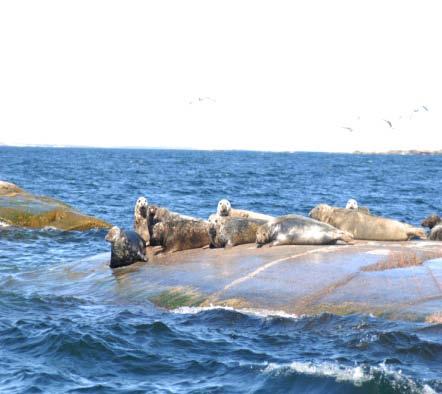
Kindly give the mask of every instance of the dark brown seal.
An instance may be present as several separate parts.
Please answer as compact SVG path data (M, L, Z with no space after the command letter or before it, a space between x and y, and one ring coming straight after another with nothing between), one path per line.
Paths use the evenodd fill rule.
M429 237L427 237L431 240L437 240L442 241L442 218L435 214L433 214L424 219L421 224L424 227L428 227L430 230Z
M146 254L146 245L144 240L134 231L125 231L116 226L115 226L110 229L105 238L106 241L111 243L111 256L110 267L115 268L129 265L139 261L148 261Z
M156 223L153 227L152 238L154 245L161 245L163 248L162 252L173 252L204 247L209 245L210 241L209 236L209 223L205 221L184 219L177 219Z

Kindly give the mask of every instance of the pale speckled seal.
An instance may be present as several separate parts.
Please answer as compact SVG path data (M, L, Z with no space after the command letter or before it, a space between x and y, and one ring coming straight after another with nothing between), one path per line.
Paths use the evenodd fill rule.
M267 222L267 221L259 219L254 219L234 217L220 217L210 224L209 234L210 238L210 246L215 248L230 247L243 244L252 243L256 242L256 234L259 227Z
M340 240L350 244L354 238L348 232L337 229L332 226L313 219L297 215L286 215L272 220L258 228L256 238L256 242L258 247L268 243L272 246L285 245L316 245L333 244Z
M354 239L365 240L390 241L405 241L417 237L422 239L426 238L424 231L421 229L413 227L411 225L394 220L367 214L355 210L332 207L325 204L321 204L310 210L309 217L331 225L337 228L348 232L353 235Z
M154 245L161 245L163 248L162 252L173 252L204 247L209 245L210 241L209 236L209 222L199 220L177 219L155 223L157 224L153 226L152 239Z
M111 256L110 267L115 268L129 265L139 261L148 261L146 254L146 245L144 240L134 231L125 231L116 226L115 226L110 229L105 238L106 241L111 243Z
M264 220L267 221L272 219L275 217L268 215L259 213L251 211L232 208L230 201L226 199L223 199L219 201L217 208L217 212L209 217L209 222L213 222L219 217L224 217L226 216L231 217L235 217Z
M149 207L148 204L148 200L144 197L139 197L136 202L134 209L134 229L137 234L145 241L146 245L149 245L150 240L149 225L148 220L149 222L148 211Z
M421 224L423 227L427 227L431 230L430 231L428 238L431 240L437 240L442 241L442 218L435 214L433 214L424 219Z
M359 206L356 200L354 199L349 199L347 202L345 209L353 209L363 213L370 214L370 212L369 208L365 207Z

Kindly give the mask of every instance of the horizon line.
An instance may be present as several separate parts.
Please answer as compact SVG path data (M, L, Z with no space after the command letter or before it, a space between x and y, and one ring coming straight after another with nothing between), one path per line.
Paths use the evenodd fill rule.
M431 150L421 149L392 149L376 151L365 151L361 150L347 151L326 151L304 150L268 150L244 149L204 148L180 147L165 147L143 146L104 146L82 145L75 145L27 144L8 144L0 143L0 148L41 148L64 149L92 149L131 150L164 150L187 151L223 152L250 152L273 153L307 153L352 154L401 154L414 152L419 154L442 154L442 149L435 149Z

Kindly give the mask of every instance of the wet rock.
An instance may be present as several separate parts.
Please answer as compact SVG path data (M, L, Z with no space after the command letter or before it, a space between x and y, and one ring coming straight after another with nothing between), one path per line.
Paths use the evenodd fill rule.
M0 221L9 225L18 227L39 228L50 227L61 230L74 230L83 231L95 228L110 228L110 224L102 220L89 216L80 213L68 205L58 200L49 197L33 195L13 184L5 181L0 181Z

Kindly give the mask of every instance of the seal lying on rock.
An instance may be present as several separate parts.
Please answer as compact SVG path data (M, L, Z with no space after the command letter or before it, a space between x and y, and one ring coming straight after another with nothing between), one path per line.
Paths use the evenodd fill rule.
M364 240L391 241L405 241L417 237L423 239L427 237L422 229L412 227L411 225L394 220L368 214L350 209L332 207L326 204L321 204L310 210L309 217L331 225L341 230L349 232L355 239Z
M223 199L219 201L217 208L217 213L210 216L209 219L210 222L214 222L218 217L223 217L227 216L232 217L238 217L243 218L256 219L268 221L274 218L273 216L257 213L252 211L235 209L231 207L231 203L226 199Z
M129 265L139 261L148 261L146 254L146 245L144 240L134 231L125 231L116 226L115 226L110 229L105 238L106 241L111 243L111 256L110 267L115 268Z
M149 221L154 225L160 222L164 222L174 220L189 220L200 221L200 219L190 216L184 215L171 211L166 208L153 205L149 206Z
M256 234L259 227L267 222L266 220L256 219L233 217L220 217L210 224L209 232L210 240L210 246L215 248L230 247L243 244L252 243L256 241Z
M145 241L146 245L149 245L150 240L149 225L148 220L149 222L148 210L149 208L147 199L144 197L139 197L135 205L134 212L134 229L137 234Z
M421 224L424 227L428 227L430 230L429 239L432 240L438 240L442 241L442 218L441 218L437 215L433 214L426 218Z
M332 226L313 219L297 215L289 215L276 218L259 227L257 231L256 242L258 247L271 242L270 246L287 245L315 245L332 244L339 240L341 240L347 243L351 243L353 239L352 235L345 231L337 229Z
M161 245L163 248L162 252L173 252L204 247L209 245L210 241L209 236L209 222L198 220L178 219L176 220L170 220L156 223L153 228L152 239L154 245Z
M153 233L153 228L157 223L184 220L197 221L201 221L200 219L193 217L180 214L169 210L165 208L154 205L150 205L148 208L148 226L150 237L150 246L159 246L158 240L154 238Z
M370 212L369 208L365 207L360 207L355 199L349 199L347 202L345 209L353 209L363 213L370 214Z

